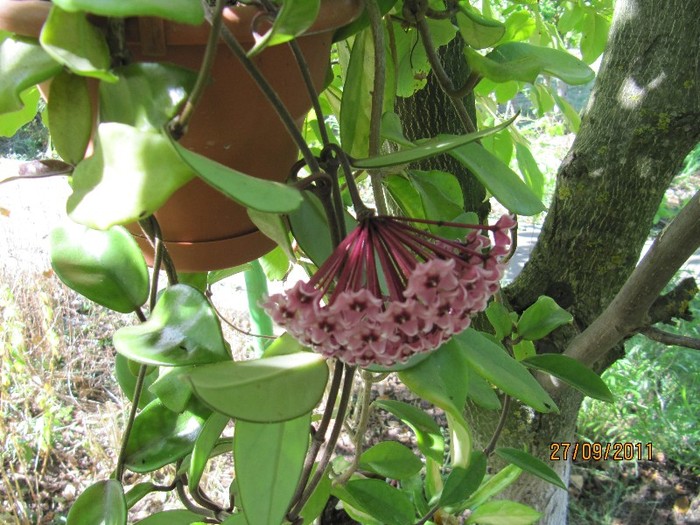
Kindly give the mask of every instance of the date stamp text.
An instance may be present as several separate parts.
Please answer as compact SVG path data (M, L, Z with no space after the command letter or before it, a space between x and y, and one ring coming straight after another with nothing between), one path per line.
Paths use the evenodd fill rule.
M588 461L618 461L653 460L653 446L651 442L646 443L620 442L552 442L550 445L550 461L563 461L569 458L573 460Z

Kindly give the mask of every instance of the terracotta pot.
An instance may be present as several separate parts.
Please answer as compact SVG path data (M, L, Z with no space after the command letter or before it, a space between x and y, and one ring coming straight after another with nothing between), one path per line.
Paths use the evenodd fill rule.
M268 180L284 181L297 157L298 150L268 101L223 42L218 50L212 74L213 80L207 89L181 142L185 147L245 173ZM162 229L166 245L179 270L189 272L227 268L255 259L274 247L274 243L258 231L250 221L245 210L197 178L177 191L156 214ZM190 26L154 19L138 19L127 25L127 39L135 60L170 62L197 70L201 61L208 34L208 25ZM361 11L362 0L324 0L319 16L311 29L298 41L307 61L317 90L321 89L327 72L333 30L355 19ZM288 45L270 47L254 59L256 63L283 101L300 127L311 104L299 70ZM0 2L0 28L26 35L37 36L49 10L48 2L5 0ZM245 48L253 46L252 19L258 11L249 5L225 9L225 23ZM150 263L152 257L151 247L136 229L132 229Z

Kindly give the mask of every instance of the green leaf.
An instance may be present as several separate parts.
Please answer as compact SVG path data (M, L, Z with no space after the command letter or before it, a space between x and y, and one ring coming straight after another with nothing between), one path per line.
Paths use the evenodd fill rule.
M557 328L565 324L572 322L573 317L570 313L558 306L556 302L551 298L547 296L540 296L535 303L528 307L522 314L517 324L517 332L523 338L532 341L542 339Z
M417 146L410 148L406 148L398 152L362 159L351 159L352 165L357 168L364 169L382 168L411 163L455 150L457 148L478 140L483 137L499 131L506 128L514 121L514 117L496 126L465 135L439 135L434 138L423 141Z
M582 57L587 64L591 64L604 52L607 41L610 28L610 21L590 7L586 12L582 22L582 34L580 46Z
M69 163L76 164L83 159L92 133L93 121L92 107L86 78L72 74L66 71L62 71L52 80L47 108L49 118L51 139L56 150L61 157Z
M519 467L511 464L502 469L497 473L486 480L472 495L464 504L460 506L460 509L474 509L479 507L504 490L518 479L522 471Z
M450 155L467 167L495 198L504 206L511 211L520 215L534 215L545 210L544 205L524 182L505 164L478 144L469 144L450 151Z
M194 444L191 455L187 474L188 478L188 487L192 490L196 490L199 484L205 469L211 453L217 443L218 439L230 420L228 416L213 412L204 424L201 431Z
M320 481L302 509L299 515L304 519L303 523L312 524L317 517L323 512L325 508L331 493L331 479L325 472ZM311 477L315 474L317 466L317 463L312 470Z
M111 59L108 46L104 36L95 26L88 21L86 13L82 12L69 12L62 9L54 2L40 35L40 43L49 55L76 74L97 78L104 81L113 82L118 79L109 70Z
M287 256L282 249L278 246L266 254L259 258L259 260L262 271L260 275L261 281L264 285L264 292L252 303L249 302L249 310L252 315L255 304L257 308L258 302L264 300L267 293L267 281L281 281L286 277L290 270L290 262ZM249 287L249 283L247 277L250 273L246 273L246 286ZM272 335L271 330L272 325L270 321L270 332L263 335ZM260 315L264 312L261 308Z
M117 227L104 231L94 230L71 223L67 223L52 230L50 237L50 256L52 266L56 274L67 286L95 302L110 309L124 313L129 313L140 307L147 300L149 283L148 270L142 254L136 242L124 228Z
M306 348L290 335L286 332L274 340L265 350L263 356L267 358L268 357L293 354L300 352L303 352Z
M516 157L520 171L524 179L537 198L541 200L544 195L544 190L545 178L529 148L526 145L516 142Z
M259 359L241 362L227 362L201 366L191 372L190 379L195 393L203 402L219 412L241 420L265 423L278 422L296 418L312 410L321 399L326 385L328 374L327 364L321 356L306 352Z
M416 436L417 445L419 449L426 457L430 457L440 464L442 464L444 457L444 440L441 433L440 426L435 422L433 418L418 408L400 401L378 399L373 402L373 406L381 408L389 412L399 419L405 424L411 428Z
M189 525L202 519L202 515L185 510L169 510L167 511L157 512L157 513L137 522L136 525Z
M371 31L363 31L356 36L353 43L347 69L339 119L340 129L340 139L344 149L350 156L361 157L369 155L369 140L371 113L371 107L374 73L374 52Z
M134 505L140 501L146 496L151 493L156 491L158 487L154 483L148 482L143 482L137 484L125 494L125 497L127 509L131 509Z
M173 285L164 291L147 321L138 325L120 328L114 335L114 345L118 352L135 361L147 364L167 366L178 366L213 363L230 359L218 319L210 304L201 292L186 285Z
M398 372L399 379L412 391L427 401L458 417L461 417L468 391L468 363L452 338L415 367Z
M440 220L451 221L463 213L462 199L462 192L456 177L449 173L438 171L428 171L408 170L407 175L409 180L415 189L421 200L423 211L422 217L429 217L434 220ZM465 229L458 229L442 236L456 238L465 236ZM439 227L434 225L431 229L432 233L439 233L433 229Z
M512 13L505 21L506 31L501 40L502 43L514 41L523 41L529 39L537 29L537 24L535 20L530 14L530 10L519 10Z
M256 41L255 46L248 53L249 57L257 55L267 47L280 44L288 41L301 34L312 25L318 14L320 7L320 0L285 0L276 16L273 24L264 35L260 36L255 33Z
M25 90L54 76L62 70L62 65L57 62L34 40L17 37L6 37L0 44L0 61L3 73L0 77L0 114L15 112L21 110L24 104L20 96Z
M506 165L509 165L513 152L513 140L508 129L484 138L481 142L482 146L488 151L494 155Z
M261 232L276 243L283 251L289 260L296 260L290 240L289 233L289 228L286 222L281 215L272 213L266 213L248 209L247 212L250 219Z
M131 223L149 216L162 206L174 192L194 177L194 173L187 164L181 161L170 140L158 132L142 130L119 123L103 123L98 126L95 153L78 164L73 174L73 194L68 198L67 209L70 216L74 221L99 229L106 229L114 225Z
M173 145L183 161L187 163L200 178L225 195L245 207L264 212L279 213L288 213L297 209L302 201L301 192L294 187L276 182L253 177L225 166L205 157L188 150L173 141Z
M488 410L501 410L501 403L492 386L483 378L474 371L470 371L469 378L469 385L468 398L481 407Z
M354 21L342 27L335 32L333 39L334 43L345 39L357 33L363 29L369 26L369 17L366 8L359 17ZM382 16L389 12L394 5L399 0L376 0Z
M20 128L34 119L37 113L37 107L40 97L39 90L35 87L31 87L20 94L20 101L22 105L22 109L8 113L0 114L0 137L11 137L15 135ZM0 104L2 95L0 92ZM0 78L0 84L3 82Z
M470 496L480 485L486 473L487 462L486 457L481 451L474 451L471 455L468 468L457 467L453 468L445 481L444 487L441 494L439 502L440 507L445 507L454 506L462 502Z
M522 362L525 366L548 373L564 381L583 393L593 398L608 402L614 402L614 397L604 381L593 371L575 359L561 354L542 354L529 357Z
M115 357L115 376L120 387L129 400L133 402L133 397L136 385L136 376L131 370L128 359L124 355L117 354ZM143 389L139 399L139 409L142 409L157 397L147 389L158 379L158 369L156 368L145 376L144 381ZM137 363L132 363L138 365Z
M524 451L517 449L504 447L495 449L496 454L506 461L517 466L523 470L532 474L564 490L568 490L565 484L560 478L551 468L539 459Z
M360 458L359 469L372 472L386 478L400 480L411 476L418 473L422 467L422 462L409 448L395 441L382 441L364 452Z
M581 118L579 114L571 104L555 92L553 92L552 95L556 104L562 112L570 129L574 133L578 133L581 122Z
M484 57L470 48L465 49L467 59L475 72L484 77L497 82L504 82L513 80L534 83L538 75L547 74L558 78L571 85L579 85L588 83L594 78L595 74L586 64L574 56L565 51L546 47L532 45L524 42L509 42L498 46Z
M348 482L345 488L359 508L387 525L406 525L415 521L415 515L412 503L408 495L382 481L374 479L356 479Z
M275 523L282 523L290 502L300 478L309 441L311 414L309 413L300 417L279 423L268 423L264 424L242 421L236 423L233 449L236 478L238 483L241 506L250 525L269 525Z
M531 356L536 355L536 350L535 346L532 341L526 340L522 340L517 343L513 345L513 354L516 360L521 361Z
M553 400L524 366L508 355L502 347L480 333L471 328L452 338L463 357L476 372L508 394L520 400L541 412L546 413L558 410Z
M67 518L67 525L127 525L127 508L123 488L120 482L115 480L107 480L95 483L86 489L78 498L69 511Z
M187 379L187 374L194 368L191 366L175 366L173 367L165 367L160 370L160 374L156 381L149 386L149 393L154 395L169 409L175 412L181 412L185 410L190 401L193 393L190 385Z
M529 525L536 522L542 515L530 507L515 502L504 500L491 501L482 505L471 514L465 523L468 524L491 525Z
M467 5L463 5L461 9L456 16L456 20L461 34L465 42L473 48L478 49L483 49L492 46L501 39L505 32L505 28L504 24L496 20L483 16L481 13Z
M138 62L115 69L118 81L114 83L101 83L99 89L101 122L117 122L129 125L145 131L159 131L175 116L193 88L196 80L196 74L191 70L171 64L159 63L142 63Z
M202 24L204 20L204 13L201 3L189 0L54 0L53 3L65 10L73 12L82 11L108 17L125 18L125 17L152 16L189 24Z
M502 303L494 301L492 301L488 306L485 312L488 319L495 331L496 338L500 341L511 334L513 329L513 324L508 311Z
M168 409L158 400L154 400L141 412L137 415L126 447L126 456L125 465L134 472L141 473L150 472L176 461L190 453L195 441L201 430L210 412L195 403L191 403L189 409L181 413L177 413Z

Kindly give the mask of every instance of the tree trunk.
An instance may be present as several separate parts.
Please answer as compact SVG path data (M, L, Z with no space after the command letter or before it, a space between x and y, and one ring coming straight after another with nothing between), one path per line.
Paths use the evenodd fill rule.
M562 352L573 336L591 323L609 303L634 268L663 195L688 152L700 141L700 40L697 35L697 22L700 18L700 3L696 0L617 0L608 46L579 133L558 174L554 199L531 259L506 293L515 310L523 310L543 294L552 296L575 316L574 327L561 329L538 347L538 352ZM550 443L575 441L575 426L582 396L570 390L554 398L561 411L559 415L541 415L514 404L499 446L529 447L529 451L543 460L550 457ZM511 487L505 497L531 505L544 514L541 525L566 524L568 493L524 473L518 482ZM467 407L477 443L485 446L494 429L498 415ZM421 98L417 104L434 109L431 117L414 116L427 136L434 120L444 113L445 100ZM557 461L549 464L568 483L570 461ZM600 372L621 354L619 349L597 366Z
M537 244L525 269L505 293L518 311L526 308L542 294L553 296L575 316L575 327L569 330L561 330L537 350L562 352L575 332L584 330L613 298L634 268L663 195L686 156L700 140L700 42L697 35L697 22L700 17L700 3L695 0L617 0L608 47L577 137L559 170L554 198ZM560 415L535 415L524 430L516 417L509 424L510 435L518 435L510 444L530 444L532 453L541 458L549 458L551 442L574 442L575 425L581 397L569 390L556 399L561 411ZM567 492L525 475L508 492L507 497L531 505L544 513L542 525L566 524ZM612 349L596 367L600 372L621 356L621 349ZM568 482L571 461L549 463Z

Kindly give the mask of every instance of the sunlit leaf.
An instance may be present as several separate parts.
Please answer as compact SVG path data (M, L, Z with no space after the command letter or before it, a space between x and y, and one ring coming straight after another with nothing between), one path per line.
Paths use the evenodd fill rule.
M202 519L202 515L185 510L170 510L158 512L142 520L138 521L135 525L188 525Z
M515 502L504 500L497 501L490 501L477 508L467 519L466 524L493 525L529 525L534 523L543 515L530 507Z
M543 338L557 328L561 326L572 322L573 316L568 312L560 307L551 297L545 296L540 296L535 303L528 307L522 314L517 324L517 329L518 333L522 338L533 341Z
M564 490L568 490L565 484L561 479L551 468L542 461L528 453L524 451L512 448L503 447L497 448L494 452L500 457L508 462L517 466L523 470L540 478Z
M399 480L409 477L419 472L422 467L422 463L418 457L407 447L395 441L382 441L361 454L359 468L379 475L383 477Z
M188 478L188 485L191 490L195 490L199 484L205 469L211 453L219 438L230 420L230 417L214 412L212 413L204 424L201 431L194 444L191 455L187 474Z
M354 499L355 503L363 510L387 525L404 525L415 522L415 515L412 502L407 495L383 481L375 479L356 479L348 482L345 488Z
M120 18L142 16L153 16L189 24L202 24L204 20L204 13L201 3L188 0L53 0L54 4L67 11L83 11L103 16Z
M37 107L40 97L39 91L35 86L26 90L20 94L20 101L22 105L22 109L8 113L0 114L0 137L12 137L20 128L34 119L37 113ZM0 101L2 98L2 94L0 91ZM0 84L3 82L0 79Z
M120 482L115 480L107 480L95 483L86 489L78 498L72 506L67 517L66 525L127 525L127 508L123 488Z
M309 441L311 417L309 413L295 419L278 423L257 423L242 421L236 422L234 442L234 461L242 508L250 525L266 525L282 522L300 478Z
M493 45L501 39L505 32L505 28L504 24L498 21L484 16L475 9L464 6L456 15L456 20L461 34L467 44L476 49L481 49L489 47Z
M444 487L440 496L439 505L443 507L453 506L465 500L479 487L486 473L486 468L487 464L486 457L481 451L475 451L471 454L468 468L457 467L453 468L445 481Z
M50 237L50 256L52 266L56 274L67 286L100 305L122 313L129 313L143 305L147 298L149 281L148 270L143 256L137 244L128 232L119 226L103 231L95 230L71 223L67 223L52 230Z
M137 377L132 371L128 360L124 355L117 354L115 357L115 363L114 374L120 387L129 400L133 401ZM142 409L157 397L147 389L158 379L158 370L155 369L145 376L143 388L139 400L139 408Z
M324 358L316 354L304 352L294 354L282 355L261 359L239 362L225 362L201 366L191 372L190 379L196 395L205 403L217 411L238 419L263 423L278 422L296 418L312 410L321 399L327 382L328 368Z
M92 133L93 121L92 106L88 89L87 80L83 77L63 71L52 80L47 108L49 117L51 139L58 154L68 163L76 164L83 159Z
M254 47L248 51L248 56L251 57L258 54L267 47L280 44L288 41L301 34L312 25L318 14L321 4L320 0L285 0L282 4L271 27L266 31L264 35L256 35L256 43Z
M541 354L531 356L521 362L526 366L545 372L557 377L587 395L593 398L608 402L614 402L614 397L605 383L595 372L580 362L568 356L559 354Z

